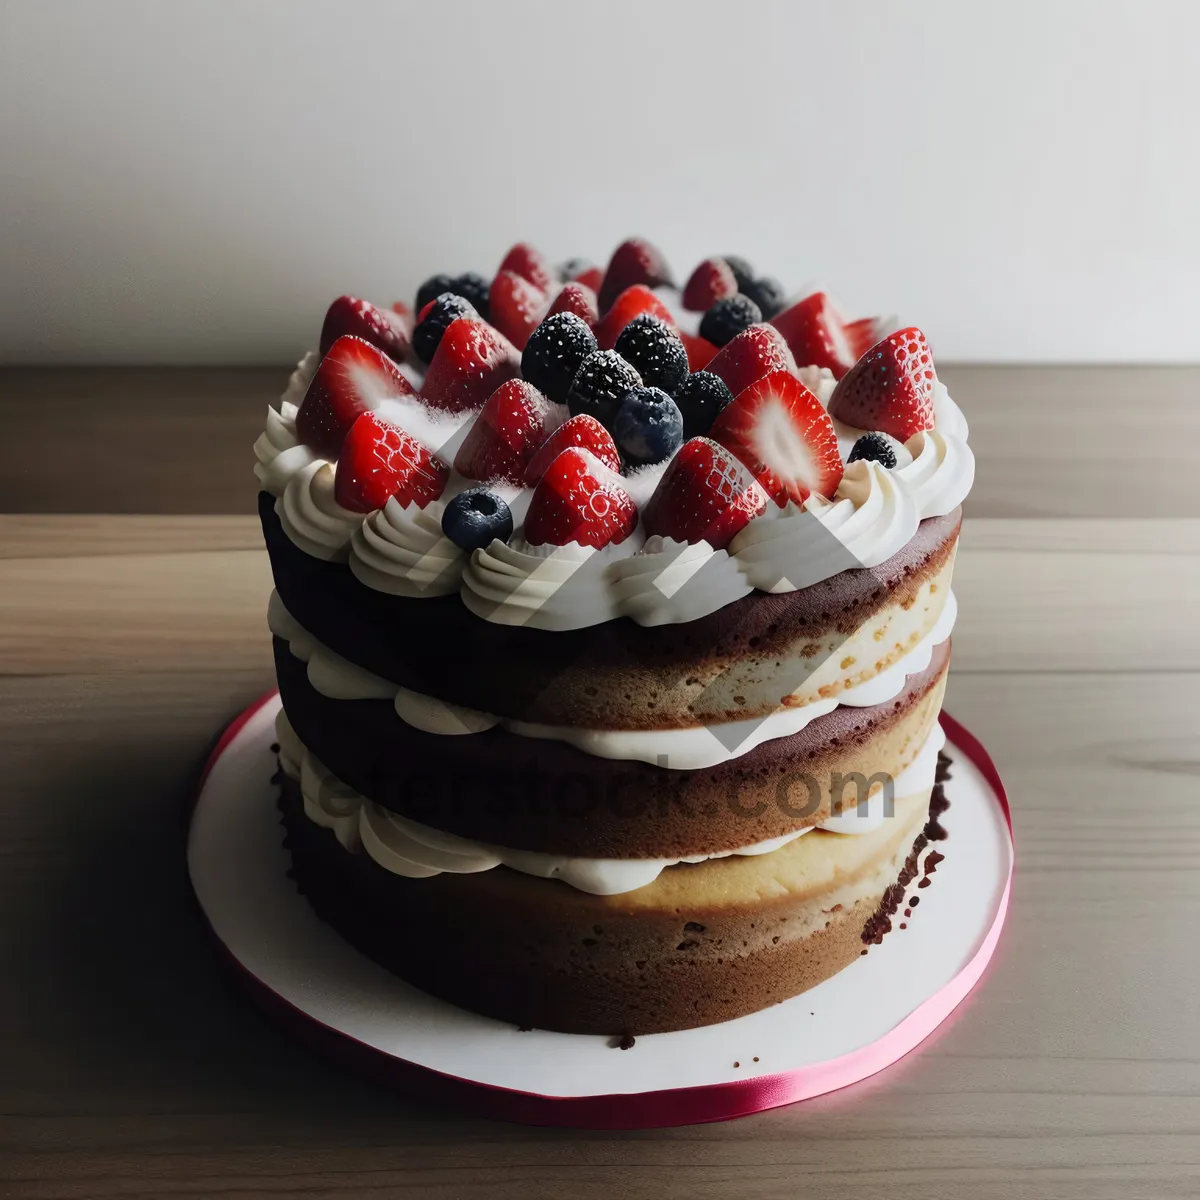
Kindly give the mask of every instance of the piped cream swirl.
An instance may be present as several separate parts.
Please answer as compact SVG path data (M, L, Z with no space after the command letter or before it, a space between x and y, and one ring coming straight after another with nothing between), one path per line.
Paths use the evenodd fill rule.
M349 567L360 581L378 591L413 597L446 595L459 589L466 560L465 552L443 535L441 523L443 505L439 500L422 509L413 503L402 507L393 496L381 509L371 512L352 534Z
M308 554L324 560L345 559L353 532L362 524L363 514L343 508L336 500L334 494L334 465L321 459L314 459L294 474L276 503L276 510L284 530L292 541Z

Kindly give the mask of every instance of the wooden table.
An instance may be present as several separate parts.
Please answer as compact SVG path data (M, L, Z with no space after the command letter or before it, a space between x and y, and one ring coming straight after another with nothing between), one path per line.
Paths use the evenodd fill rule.
M262 1020L232 985L204 938L182 865L187 803L198 770L220 727L272 680L264 612L269 573L254 517L250 446L284 371L0 371L0 566L0 1195L7 1197L374 1197L408 1192L443 1197L862 1197L1179 1197L1200 1194L1200 761L1196 735L1200 700L1200 369L957 368L942 373L969 416L979 466L955 582L961 605L948 707L988 744L1010 788L1019 850L1014 903L1000 948L979 989L927 1045L878 1077L820 1100L720 1125L631 1134L542 1130L469 1119L391 1094L315 1059Z

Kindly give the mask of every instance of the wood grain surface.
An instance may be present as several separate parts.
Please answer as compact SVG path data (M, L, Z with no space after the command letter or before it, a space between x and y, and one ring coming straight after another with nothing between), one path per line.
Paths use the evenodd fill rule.
M980 987L930 1042L882 1074L837 1094L737 1121L670 1131L603 1133L544 1130L469 1119L381 1089L313 1058L260 1018L233 986L204 937L182 867L187 804L199 767L222 725L272 683L264 609L270 578L253 517L249 448L281 372L0 371L1 473L0 581L0 1197L29 1198L487 1197L728 1197L1053 1198L1191 1197L1200 1193L1200 962L1194 950L1200 917L1200 491L1194 480L1199 371L957 368L946 372L967 410L981 469L955 577L960 609L947 707L989 745L1010 790L1019 852L1013 907L999 950ZM1116 417L1132 388L1180 436L1145 445ZM62 423L73 430L62 472Z

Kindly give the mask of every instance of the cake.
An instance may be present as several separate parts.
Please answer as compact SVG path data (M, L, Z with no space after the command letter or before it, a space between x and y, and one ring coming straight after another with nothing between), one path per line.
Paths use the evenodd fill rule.
M437 275L422 285L414 304L383 308L346 295L330 305L317 349L299 363L256 445L259 509L276 588L267 605L282 705L277 724L280 813L295 882L320 917L375 962L437 998L519 1026L626 1037L726 1021L793 997L848 967L878 941L938 827L940 715L956 607L950 579L973 465L965 420L939 380L922 331L874 319L847 321L823 292L786 300L781 286L734 256L706 258L679 289L660 252L639 238L620 245L604 270L577 259L555 268L531 245L514 246L494 277Z

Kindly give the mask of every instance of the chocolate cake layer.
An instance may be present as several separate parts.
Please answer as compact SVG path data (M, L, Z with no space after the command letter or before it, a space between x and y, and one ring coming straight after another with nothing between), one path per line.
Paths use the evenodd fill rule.
M888 606L907 611L919 598L930 608L932 589L947 585L962 512L925 520L904 549L879 567L847 571L800 591L776 594L755 593L687 624L644 627L624 618L575 631L549 631L493 624L472 615L457 595L416 600L375 591L360 582L346 564L315 559L294 545L282 530L270 494L260 494L260 514L277 590L288 611L312 636L349 661L411 690L489 713L531 722L574 725L597 729L659 729L745 718L771 711L832 648Z
M278 680L285 711L300 740L338 778L369 799L421 823L482 842L529 850L585 857L677 857L717 853L771 839L820 822L830 815L834 789L843 807L852 807L878 771L896 778L918 753L939 713L950 654L949 641L935 648L928 669L908 677L903 691L891 701L874 707L841 707L814 720L797 734L764 742L741 757L703 770L677 771L640 762L597 758L560 741L519 736L500 729L456 736L426 733L404 723L387 700L332 700L315 691L302 664L278 638L274 641Z

